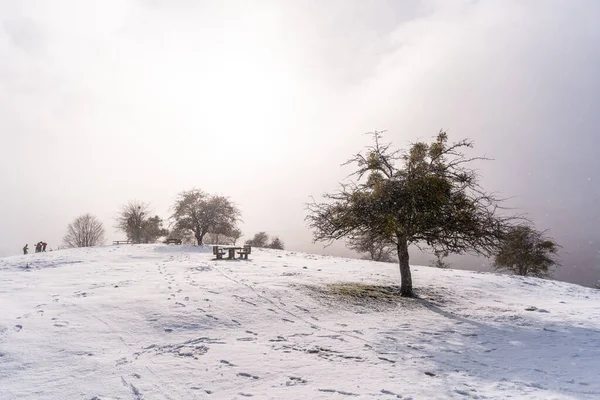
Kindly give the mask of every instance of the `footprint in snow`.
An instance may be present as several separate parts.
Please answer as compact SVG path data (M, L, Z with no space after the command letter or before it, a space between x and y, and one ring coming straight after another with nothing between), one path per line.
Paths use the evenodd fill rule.
M397 398L402 398L402 395L394 393L394 392L385 389L381 389L381 393L389 395L394 396Z
M257 380L260 379L258 376L255 376L248 373L242 372L241 372L236 375L243 377L250 378Z
M15 325L14 329L17 333L18 332L23 328L22 325Z
M298 384L306 384L307 382L306 380L300 377L297 377L291 376L287 382L286 380L286 386L294 386Z

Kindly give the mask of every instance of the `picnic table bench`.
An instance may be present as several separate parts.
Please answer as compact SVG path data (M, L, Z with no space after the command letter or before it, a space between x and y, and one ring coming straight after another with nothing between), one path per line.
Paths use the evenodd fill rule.
M251 254L251 246L245 245L238 253L240 257L240 259L248 259L248 255Z
M129 240L115 240L114 242L113 240L113 245L126 244L128 244L133 243Z
M217 246L213 246L213 253L217 259L222 259L224 254L228 252L228 259L235 259L235 253L238 249L239 259L248 259L248 256L251 252L251 247L249 246L238 247L232 246L227 246L223 247Z
M212 251L213 249L213 254L215 255L217 259L222 259L223 255L227 252L226 251L218 246L213 246Z
M180 245L182 244L182 240L181 239L173 238L168 238L162 243L167 244L175 244Z

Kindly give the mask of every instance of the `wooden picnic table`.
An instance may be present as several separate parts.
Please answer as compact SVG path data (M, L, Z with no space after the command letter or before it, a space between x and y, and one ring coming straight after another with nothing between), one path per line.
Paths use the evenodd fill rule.
M235 251L238 250L242 250L243 248L244 247L228 246L224 246L223 249L228 251L228 259L235 259Z
M248 259L248 255L251 251L251 247L246 245L242 247L236 246L213 246L213 252L217 259L221 259L222 255L226 250L228 253L228 259L235 259L235 253L237 249L241 259Z

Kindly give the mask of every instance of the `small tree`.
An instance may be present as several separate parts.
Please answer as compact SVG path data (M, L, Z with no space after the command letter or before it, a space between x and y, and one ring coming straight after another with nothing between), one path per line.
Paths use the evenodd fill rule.
M508 232L503 239L501 246L494 259L494 269L509 271L517 275L524 276L546 277L551 276L551 268L557 264L556 256L559 246L551 239L545 236L545 232L540 232L529 226L524 225L515 227Z
M254 247L262 247L264 248L268 246L269 237L267 233L265 232L260 232L255 234L253 238L246 241L245 244Z
M187 229L173 228L168 234L169 238L180 239L182 242L182 244L189 245L193 245L195 242L195 238L193 232Z
M359 235L351 238L348 242L348 247L353 250L359 253L366 253L365 259L381 262L394 262L394 245L384 237L380 237L366 233L368 234Z
M267 247L272 249L283 250L284 250L284 244L282 240L278 237L274 237L271 242Z
M340 191L324 195L326 201L319 203L315 201L308 205L307 221L314 232L314 240L331 242L345 237L352 239L364 235L372 235L384 237L396 246L401 278L401 296L414 297L408 250L410 245L424 245L438 251L453 253L473 252L490 256L498 247L500 239L514 218L498 215L499 199L490 194L485 193L478 183L476 171L467 167L470 161L482 159L477 157L469 158L462 153L463 149L472 147L472 142L464 140L449 145L446 132L441 132L432 143L419 142L412 144L409 150L403 153L379 142L381 136L379 132L373 132L375 145L368 147L366 155L359 153L345 164L356 164L355 176L357 181L342 185Z
M198 245L202 245L204 237L209 231L218 232L224 232L233 230L240 218L240 212L236 206L227 198L223 196L213 196L208 194L201 190L193 189L193 190L181 192L172 208L173 212L171 216L175 229L182 230L189 230L193 233Z
M142 230L141 243L154 243L161 237L168 236L169 232L167 228L163 228L163 221L160 217L156 215L156 216L149 218L145 220L142 226Z
M450 254L446 251L435 251L434 254L436 258L436 259L432 266L438 268L443 268L441 269L449 268L450 264L445 261L445 258Z
M232 243L235 247L237 241L243 235L241 230L238 228L234 228L229 234L230 237L232 241Z
M71 223L67 227L67 232L63 239L65 246L70 248L81 247L89 247L98 245L104 242L105 231L101 222L96 217L89 214L85 214L78 217Z
M123 206L117 217L117 229L125 233L128 239L134 243L144 243L144 231L146 227L147 220L151 214L150 204L141 202L137 200L134 200Z

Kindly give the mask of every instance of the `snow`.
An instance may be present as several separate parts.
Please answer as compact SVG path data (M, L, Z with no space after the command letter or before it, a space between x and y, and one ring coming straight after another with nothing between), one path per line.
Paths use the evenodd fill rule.
M600 399L600 291L562 282L419 266L413 267L413 282L421 299L403 299L396 304L353 302L322 294L319 288L335 282L359 282L380 285L399 284L397 265L282 251L253 249L250 260L214 260L210 248L156 245L130 245L66 250L0 259L0 399L248 399L343 399L347 398L386 399Z

